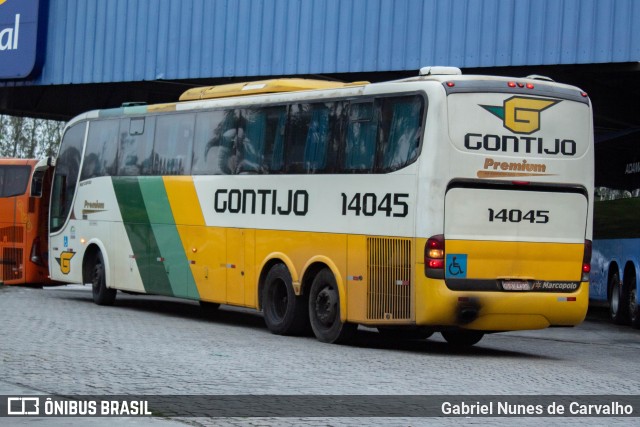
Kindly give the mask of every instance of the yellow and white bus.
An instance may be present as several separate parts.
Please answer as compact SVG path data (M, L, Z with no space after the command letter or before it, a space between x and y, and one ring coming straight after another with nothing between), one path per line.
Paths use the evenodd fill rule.
M362 324L393 335L425 337L439 331L453 345L473 345L489 332L577 325L586 316L592 227L593 179L593 142L591 102L582 90L537 77L517 78L463 75L453 67L424 67L415 78L382 83L342 83L297 79L283 79L191 89L183 94L179 102L152 106L134 105L85 113L70 121L63 137L54 177L50 222L50 263L52 280L91 284L96 304L114 304L117 290L192 299L213 310L223 303L262 310L268 329L277 334L301 334L310 329L323 342L344 342Z

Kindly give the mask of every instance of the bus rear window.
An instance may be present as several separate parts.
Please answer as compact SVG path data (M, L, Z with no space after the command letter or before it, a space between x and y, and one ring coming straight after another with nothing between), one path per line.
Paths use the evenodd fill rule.
M11 197L25 194L28 185L31 168L28 166L8 165L0 167L0 197Z

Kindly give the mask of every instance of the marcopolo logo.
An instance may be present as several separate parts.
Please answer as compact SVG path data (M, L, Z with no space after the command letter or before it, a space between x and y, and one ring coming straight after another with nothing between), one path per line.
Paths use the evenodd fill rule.
M559 102L558 100L514 96L504 101L503 106L497 106L481 105L481 107L502 120L505 128L515 133L522 134L530 134L538 131L541 127L541 112L551 107Z

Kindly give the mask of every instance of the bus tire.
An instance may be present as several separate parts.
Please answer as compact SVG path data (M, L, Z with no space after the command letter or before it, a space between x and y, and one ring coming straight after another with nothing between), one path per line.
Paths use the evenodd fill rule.
M357 329L357 324L341 322L339 292L335 278L331 270L327 268L322 268L315 277L312 283L309 294L309 317L312 329L317 339L322 342L331 343L342 343L346 342L353 337Z
M92 296L95 304L108 306L114 304L116 297L117 289L111 289L106 287L106 278L104 262L102 254L98 251L96 254L91 270Z
M636 329L640 329L640 308L637 302L637 293L636 276L634 271L632 277L629 283L629 313L631 326Z
M484 333L480 331L470 330L458 330L454 331L442 331L441 333L443 337L447 342L451 346L460 348L469 347L474 345L480 341L483 337Z
M269 271L265 280L263 299L263 309L265 322L268 328L272 333L280 335L295 335L303 333L308 325L308 316L307 305L303 298L296 296L293 287L291 275L288 269L285 265L280 263L273 266Z
M611 277L609 283L610 292L609 295L609 311L612 322L616 324L626 324L629 320L629 304L628 293L620 281L617 273L614 273Z

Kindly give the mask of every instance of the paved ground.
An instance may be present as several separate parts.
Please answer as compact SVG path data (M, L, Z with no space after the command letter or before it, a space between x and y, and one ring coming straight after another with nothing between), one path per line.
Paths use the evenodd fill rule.
M474 349L453 352L438 335L426 341L396 342L383 339L370 330L361 329L355 342L348 346L325 345L309 337L279 337L268 332L260 315L250 311L224 308L215 319L204 319L197 304L165 298L132 296L119 293L116 307L99 307L92 303L90 290L79 285L44 289L0 287L0 317L3 327L0 344L0 395L28 394L83 395L242 395L253 394L280 395L426 395L519 395L523 394L602 395L640 395L640 364L636 363L640 346L640 332L629 328L610 325L597 310L578 328L520 332L487 336ZM382 418L232 418L218 419L184 418L168 420L157 418L121 418L130 425L283 425L444 425L463 424L504 425L506 419L484 418L458 419ZM628 425L640 419L565 418L552 420L552 424ZM114 419L102 418L81 419L47 418L45 425L86 425L112 425ZM5 419L0 424L17 425L44 419ZM539 425L540 419L519 419L517 425Z

